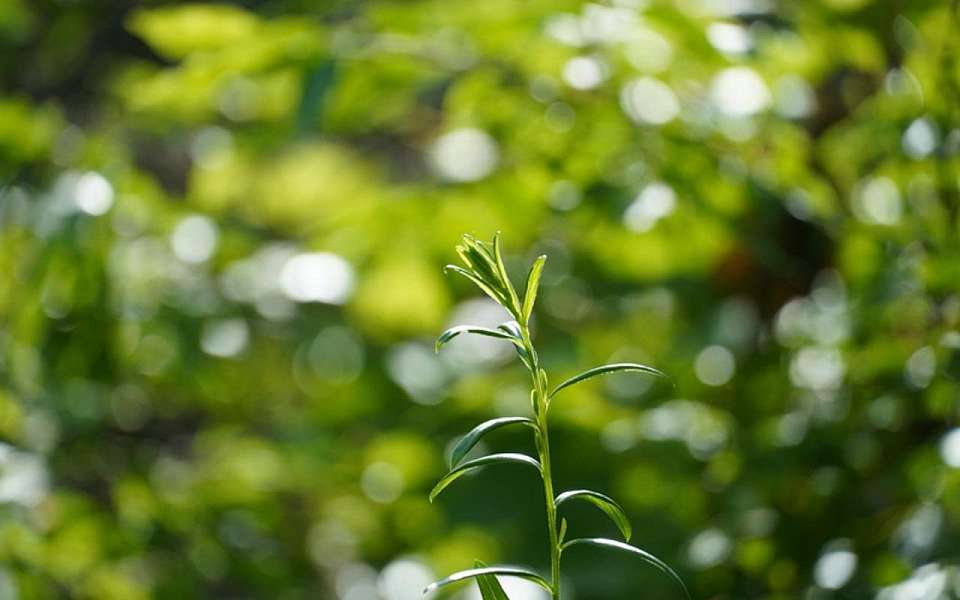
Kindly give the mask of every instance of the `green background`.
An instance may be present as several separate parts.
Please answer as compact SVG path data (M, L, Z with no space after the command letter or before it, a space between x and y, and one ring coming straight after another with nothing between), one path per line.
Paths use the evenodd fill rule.
M482 561L547 567L543 497L531 472L499 466L458 481L432 505L426 499L452 441L483 419L527 411L526 374L501 343L458 339L436 357L432 339L448 325L506 319L465 283L442 275L462 232L486 239L501 230L509 268L518 281L537 254L549 255L533 331L553 381L606 361L639 361L669 373L673 386L626 373L569 389L551 411L555 480L560 489L590 487L620 500L634 523L635 543L676 567L698 599L863 598L925 600L960 597L960 386L960 54L956 2L863 0L386 1L260 0L230 5L107 1L0 0L0 572L0 598L235 598L412 600L429 579ZM669 578L628 558L577 547L564 558L565 590L582 600L681 597ZM615 535L597 510L569 507L572 535ZM485 440L486 451L531 451L527 432L503 430Z

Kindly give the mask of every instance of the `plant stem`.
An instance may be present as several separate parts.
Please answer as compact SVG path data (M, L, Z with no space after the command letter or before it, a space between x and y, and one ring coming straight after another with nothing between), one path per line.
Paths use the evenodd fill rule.
M546 415L544 411L542 420L538 416L538 425L541 437L540 452L540 460L543 470L543 480L546 503L551 555L551 580L553 600L560 600L560 559L559 544L557 528L555 498L552 481L548 433L546 419Z
M549 441L549 433L547 413L548 391L545 386L545 381L538 375L540 370L538 357L532 344L527 325L523 324L521 328L522 337L525 348L530 358L534 395L534 409L536 414L537 430L537 448L542 470L542 476L546 505L546 511L549 536L551 571L551 590L552 600L560 600L560 546L558 536L555 497L552 480L551 459Z

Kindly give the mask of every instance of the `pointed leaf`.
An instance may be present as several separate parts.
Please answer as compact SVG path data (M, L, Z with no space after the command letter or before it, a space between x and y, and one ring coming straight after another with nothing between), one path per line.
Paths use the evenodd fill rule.
M558 495L554 503L558 507L565 501L573 499L578 499L586 501L594 505L606 514L616 525L627 542L631 539L632 529L628 519L622 508L610 497L601 493L590 490L573 490L562 493Z
M560 384L549 394L550 399L563 389L590 378L614 372L625 371L636 371L666 378L667 376L662 372L652 367L635 363L614 363L593 368L568 379Z
M471 255L470 249L465 246L459 245L455 247L457 253L469 271L475 274L480 279L485 279L479 272L475 264L475 260Z
M498 231L494 236L493 241L494 257L499 276L507 291L513 308L513 313L520 319L520 304L518 296L506 270L505 264L502 257L502 252L500 240L500 234Z
M575 545L585 544L609 548L632 554L653 565L670 576L679 583L682 588L687 599L691 600L690 594L685 584L678 574L663 561L651 554L643 550L625 543L604 538L581 538L568 541L561 546L561 551Z
M480 259L484 260L486 264L489 265L493 272L497 272L495 254L491 244L482 241L466 233L463 238L465 244L480 254Z
M509 310L509 303L508 299L475 274L461 267L454 265L446 265L443 271L451 271L459 274L467 278L471 281L492 299Z
M541 255L535 261L531 267L528 275L524 297L521 318L525 324L529 322L537 295L541 275L547 256Z
M566 518L561 518L561 523L558 536L558 543L563 545L566 536L568 525Z
M536 583L548 591L552 591L549 583L540 576L533 572L525 569L510 567L490 567L486 568L479 568L467 570L455 573L443 579L431 584L424 589L424 594L434 591L444 586L461 581L486 575L490 575L521 578Z
M513 342L515 344L519 343L518 339L503 330L469 325L462 325L450 328L443 332L436 341L435 346L435 351L439 352L440 348L454 338L463 333L468 333L503 339Z
M481 438L489 432L504 426L521 423L536 429L536 423L532 419L524 417L504 417L489 420L477 426L468 433L456 444L451 455L451 466L457 466L474 446L478 443Z
M495 262L482 248L478 246L476 241L471 238L469 242L465 240L466 245L457 247L457 251L461 258L471 269L478 276L489 284L497 289L503 288L499 283L500 280Z
M500 463L515 463L524 464L535 467L539 473L542 467L538 461L524 454L512 453L501 453L486 456L468 461L454 468L443 477L436 485L430 493L429 497L430 503L449 485L467 472L486 465Z
M482 600L510 600L501 586L495 575L489 574L477 576L477 582L481 594ZM488 568L486 564L478 560L475 563L475 568L482 569Z

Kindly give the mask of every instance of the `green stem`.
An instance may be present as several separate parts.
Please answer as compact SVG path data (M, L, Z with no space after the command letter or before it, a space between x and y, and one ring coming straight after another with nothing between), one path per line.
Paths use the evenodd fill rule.
M551 457L550 453L548 420L547 415L548 391L545 387L545 383L539 375L539 360L532 343L527 325L523 324L521 328L522 339L526 350L530 358L532 368L531 373L534 389L534 410L536 414L537 430L537 448L542 470L542 478L545 496L550 548L551 576L551 590L552 600L560 600L560 546L557 525L555 497L552 479Z
M538 426L541 432L540 459L543 469L543 481L546 504L551 555L551 583L553 600L560 600L560 552L557 527L555 497L552 481L549 443L545 411L542 419L538 418Z

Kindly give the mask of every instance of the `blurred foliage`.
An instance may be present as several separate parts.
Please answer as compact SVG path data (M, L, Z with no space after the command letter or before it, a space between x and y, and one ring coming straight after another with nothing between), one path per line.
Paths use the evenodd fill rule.
M558 486L612 490L634 521L637 543L677 567L697 598L824 598L935 599L960 597L960 387L960 28L955 1L613 0L609 3L265 0L232 5L0 0L0 414L0 598L417 598L432 575L471 567L476 560L546 566L542 501L527 473L478 474L432 506L425 498L450 443L483 417L521 413L528 404L521 370L495 340L456 340L437 358L432 339L446 324L496 325L506 317L464 284L441 276L461 233L504 234L509 267L520 270L538 253L549 254L535 326L545 366L563 376L579 366L626 359L653 364L672 375L674 388L626 375L572 389L553 412ZM570 588L582 599L673 598L672 582L628 560L570 553ZM487 450L516 449L522 437L492 435ZM599 530L610 525L587 508L576 519Z

